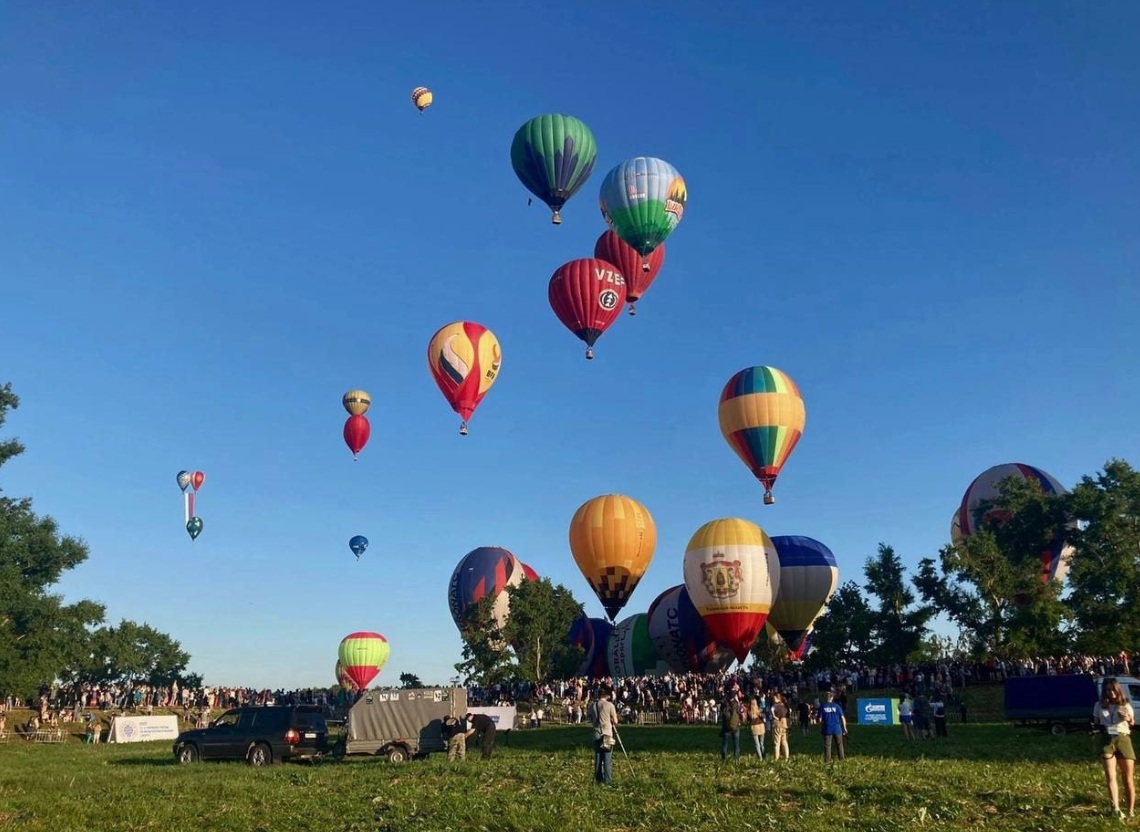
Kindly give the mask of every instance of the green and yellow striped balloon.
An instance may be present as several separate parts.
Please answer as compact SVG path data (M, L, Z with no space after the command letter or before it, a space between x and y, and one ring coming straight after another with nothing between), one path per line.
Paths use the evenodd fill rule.
M390 650L388 641L384 636L373 632L356 632L345 637L340 643L338 654L343 672L363 691L380 671L388 659Z

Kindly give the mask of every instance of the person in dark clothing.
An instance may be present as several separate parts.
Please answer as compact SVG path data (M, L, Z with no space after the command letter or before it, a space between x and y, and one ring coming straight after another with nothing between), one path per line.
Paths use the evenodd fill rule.
M468 725L480 736L482 749L481 758L486 760L491 758L496 734L496 727L493 720L485 714L467 714Z

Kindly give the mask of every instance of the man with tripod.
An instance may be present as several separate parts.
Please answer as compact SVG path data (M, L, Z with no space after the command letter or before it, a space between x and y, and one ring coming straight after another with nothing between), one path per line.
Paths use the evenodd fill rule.
M609 783L612 779L612 753L617 735L618 714L611 700L613 691L608 687L602 687L599 698L593 707L594 746L595 752L595 781L599 783Z

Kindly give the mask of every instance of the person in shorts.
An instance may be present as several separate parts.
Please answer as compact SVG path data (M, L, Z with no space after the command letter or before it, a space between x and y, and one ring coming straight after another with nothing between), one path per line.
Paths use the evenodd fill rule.
M1135 719L1132 705L1116 678L1108 678L1103 681L1101 699L1093 708L1093 720L1101 729L1101 755L1109 794L1114 813L1122 819L1126 817L1119 804L1119 790L1117 769L1124 782L1128 803L1128 818L1134 817L1136 796L1134 779L1135 755L1130 734Z
M901 725L906 739L911 740L915 739L915 733L912 726L913 720L913 703L908 694L904 694L900 702L898 713Z

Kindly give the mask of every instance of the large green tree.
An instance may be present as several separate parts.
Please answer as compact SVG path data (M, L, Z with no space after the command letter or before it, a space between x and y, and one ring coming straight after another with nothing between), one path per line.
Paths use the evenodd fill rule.
M572 623L585 613L583 607L566 587L554 584L548 579L533 581L529 580L507 589L510 599L510 615L504 628L504 636L515 652L519 678L531 681L540 681L552 676L565 678L573 674L584 659L584 651L569 644L567 637Z
M892 547L880 542L876 556L867 559L864 568L865 590L878 600L877 608L872 609L870 632L873 645L868 658L876 664L891 664L904 662L920 648L927 633L928 624L937 611L930 604L919 604L915 593L906 577L906 569Z
M1114 654L1122 650L1140 650L1140 474L1124 461L1113 459L1094 477L1085 476L1065 499L1066 513L1071 522L1068 534L1075 550L1068 579L1071 589L1067 601L1074 622L1073 633L1076 650L1091 654Z
M865 661L873 645L871 635L873 612L860 587L855 581L847 581L839 587L830 600L825 611L815 622L811 650L805 658L806 664L813 668L831 668L845 664Z
M189 658L176 642L148 626L124 621L117 627L102 627L105 607L93 601L83 600L68 604L53 589L63 574L87 560L88 548L81 539L61 534L55 519L34 514L31 499L6 497L0 489L0 693L30 697L41 687L59 680L140 681L162 684L181 676ZM17 408L20 402L8 383L0 387L0 428L4 425L9 411ZM0 466L25 450L15 439L0 440Z

